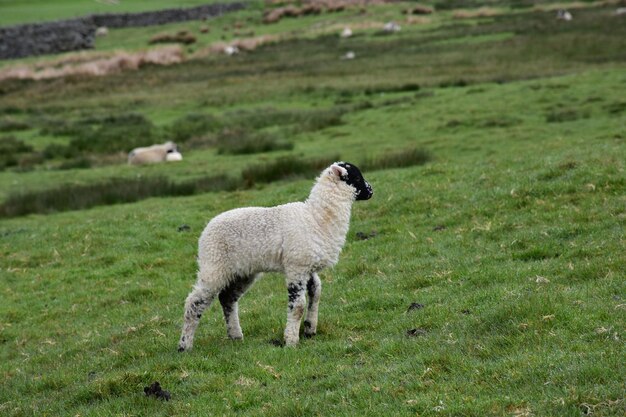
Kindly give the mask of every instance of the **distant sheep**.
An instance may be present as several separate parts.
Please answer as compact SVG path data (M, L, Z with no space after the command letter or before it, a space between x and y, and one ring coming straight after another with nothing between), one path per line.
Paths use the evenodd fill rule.
M384 32L391 33L399 32L401 30L401 26L395 22L391 21L387 23L383 26L383 28Z
M239 53L240 52L238 47L237 46L229 45L225 47L224 48L224 53L229 56L235 55Z
M186 300L184 312L184 323L178 347L179 351L191 350L199 321L203 313L217 296L222 306L228 335L232 339L243 339L243 334L239 323L238 300L263 272L281 272L285 274L288 294L288 315L284 336L287 347L298 344L300 324L308 298L308 304L304 326L305 337L316 333L321 285L318 271L336 264L348 231L352 204L356 200L367 200L373 196L372 189L357 167L348 163L338 162L325 169L318 178L305 202L295 202L269 208L251 207L235 209L222 213L211 220L203 231L199 240L198 271L197 282Z
M348 38L352 36L353 34L352 30L348 27L345 27L341 33L340 36L342 38Z
M169 141L163 144L154 145L147 147L142 147L134 149L128 154L128 163L131 165L139 165L163 162L168 161L168 154L173 153L178 153L177 147L174 142ZM182 155L179 154L181 159L170 159L173 160L182 160Z
M356 56L354 52L352 51L348 51L343 57L342 55L342 59L349 60L351 60L355 58Z
M96 37L103 37L107 36L109 32L107 27L102 26L97 28L95 34Z
M557 20L571 21L573 18L572 14L568 11L564 9L561 9L557 11L557 15L556 16Z

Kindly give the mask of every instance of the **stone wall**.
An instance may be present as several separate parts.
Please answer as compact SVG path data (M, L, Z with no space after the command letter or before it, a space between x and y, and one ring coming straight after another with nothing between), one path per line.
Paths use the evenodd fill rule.
M27 24L0 28L0 59L10 59L94 48L95 30L99 27L118 28L148 26L202 19L218 16L224 13L240 10L246 7L246 3L240 2L234 2L225 4L214 4L182 9L170 9L138 13L104 14L88 16L83 18L34 24Z
M0 28L0 59L18 58L36 55L50 54L92 48L94 44L96 25L89 19L74 19L38 24L30 24Z

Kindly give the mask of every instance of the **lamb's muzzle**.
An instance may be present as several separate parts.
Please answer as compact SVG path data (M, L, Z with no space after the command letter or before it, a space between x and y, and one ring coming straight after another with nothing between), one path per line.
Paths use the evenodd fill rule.
M281 272L285 274L288 297L288 316L284 336L287 347L298 344L300 324L304 316L306 337L316 334L321 284L318 272L336 264L348 231L352 204L357 200L367 200L373 196L372 187L363 177L359 169L351 163L338 162L325 169L317 179L306 201L291 203L269 208L253 207L234 209L218 215L209 222L199 240L198 263L199 267L197 283L186 299L183 329L179 344L179 351L191 349L196 328L203 313L216 297L221 303L227 328L227 334L232 339L243 339L243 333L239 324L238 301L263 272Z

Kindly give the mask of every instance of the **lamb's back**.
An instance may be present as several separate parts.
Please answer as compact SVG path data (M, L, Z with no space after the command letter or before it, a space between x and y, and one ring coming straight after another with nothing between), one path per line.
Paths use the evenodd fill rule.
M220 214L211 220L204 229L199 241L199 261L201 265L221 265L228 269L233 269L244 274L268 271L282 271L282 254L284 241L294 234L300 223L296 221L303 207L303 203L292 203L268 208L258 207L250 207L234 209Z

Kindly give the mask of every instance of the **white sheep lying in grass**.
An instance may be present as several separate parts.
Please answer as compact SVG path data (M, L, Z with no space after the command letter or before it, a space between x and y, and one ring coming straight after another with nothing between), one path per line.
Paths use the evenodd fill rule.
M253 207L234 209L218 215L209 222L200 237L198 258L199 270L196 284L186 300L183 326L178 351L191 350L196 329L203 313L217 296L222 306L228 335L232 339L243 339L243 334L239 323L238 300L263 272L283 272L286 276L288 295L288 314L284 337L287 346L295 346L299 340L300 321L303 316L306 303L305 294L309 297L304 329L305 336L313 336L316 332L321 283L318 272L337 263L339 254L344 244L349 225L352 204L356 200L367 200L373 195L372 188L365 180L357 167L348 163L338 162L325 169L318 178L306 202L295 202L268 208Z
M138 165L163 162L168 161L168 154L173 153L178 153L177 146L174 142L168 141L163 144L159 144L146 147L134 148L128 155L128 163L132 165ZM169 160L182 160L182 154L179 159L174 158Z

